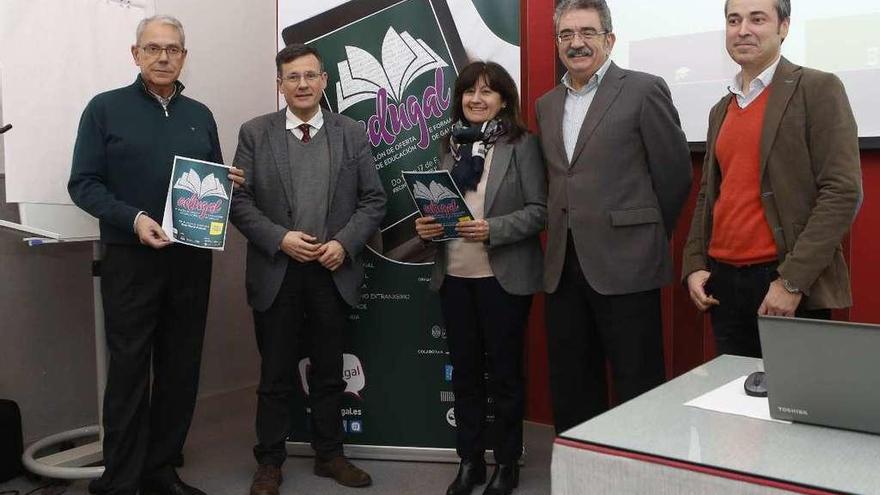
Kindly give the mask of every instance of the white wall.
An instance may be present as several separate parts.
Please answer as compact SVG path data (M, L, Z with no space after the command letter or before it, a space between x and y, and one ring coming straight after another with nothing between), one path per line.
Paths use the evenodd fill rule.
M276 2L271 0L158 0L157 12L175 15L185 25L188 54L182 80L186 86L185 94L206 104L213 111L217 124L225 163L232 163L235 151L240 125L252 117L277 110L274 57L277 51L275 34ZM244 280L245 244L242 236L232 228L226 252L215 257L210 311L203 359L202 395L257 383L259 362L255 344L251 314L245 300Z
M96 422L97 415L90 266L91 246L85 243L26 248L19 233L0 229L0 373L0 397L16 400L22 409L25 441L32 441L49 434ZM187 95L210 106L218 123L225 162L232 162L240 124L257 115L276 110L274 56L276 52L276 2L269 0L158 0L158 12L178 16L185 25L189 55L183 77ZM226 252L215 254L211 299L204 351L200 394L204 396L257 383L259 361L254 340L251 313L244 298L244 239L234 229L228 238Z

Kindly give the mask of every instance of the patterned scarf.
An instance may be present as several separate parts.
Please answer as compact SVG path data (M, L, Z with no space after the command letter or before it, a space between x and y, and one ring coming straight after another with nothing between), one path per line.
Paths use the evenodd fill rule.
M482 176L486 157L496 142L507 130L500 119L493 119L478 126L469 126L461 121L456 122L451 131L450 144L450 150L455 161L451 174L456 184L462 191L475 190Z

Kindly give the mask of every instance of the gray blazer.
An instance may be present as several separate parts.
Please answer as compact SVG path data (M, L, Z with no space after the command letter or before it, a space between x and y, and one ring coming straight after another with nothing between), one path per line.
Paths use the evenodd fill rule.
M673 266L669 251L669 240L682 207L689 194L692 168L688 146L667 86L663 79L649 74L621 69L612 62L598 88L580 131L571 163L567 157L564 146L562 124L567 88L561 84L537 100L537 117L549 179L547 252L545 260L545 290L550 293L556 291L564 263L568 231L571 230L580 265L586 279L597 292L607 295L628 294L657 288L672 282Z
M286 109L251 119L241 126L238 145L233 164L245 171L246 181L245 186L237 188L233 196L230 220L248 239L246 285L249 304L257 311L264 311L271 306L281 285L290 259L279 247L285 234L293 229L294 207L286 137ZM346 261L333 273L333 279L340 294L348 304L355 305L359 300L359 291L363 278L363 269L360 254L367 240L376 230L384 215L386 198L363 127L352 119L324 110L324 125L330 145L330 177L331 191L328 201L327 237L339 241L347 253Z
M500 141L496 144L488 174L484 203L484 215L489 225L488 255L491 268L495 277L504 290L515 295L533 294L542 290L543 257L539 234L544 229L546 221L546 181L544 165L536 138L531 135L525 135L514 143ZM447 265L445 243L439 243L430 285L431 290L439 290L446 274ZM454 163L451 154L447 154L441 163L441 169L451 169Z

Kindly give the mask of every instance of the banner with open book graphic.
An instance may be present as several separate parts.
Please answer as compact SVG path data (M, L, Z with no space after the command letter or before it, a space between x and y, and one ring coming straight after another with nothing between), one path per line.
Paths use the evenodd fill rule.
M342 408L347 450L355 446L357 456L408 459L455 460L455 427L451 368L446 343L446 330L441 317L437 295L428 289L435 247L418 239L413 223L418 214L402 172L435 170L439 164L442 139L451 131L452 89L459 70L471 60L491 60L501 63L519 81L519 0L325 0L319 4L297 0L278 0L279 48L294 42L308 43L319 50L329 79L322 103L324 108L361 122L372 147L377 169L388 197L386 218L362 254L366 275L360 303L353 310L344 363L347 394ZM288 451L309 453L308 368L305 354L299 367L303 396L294 406L294 421Z
M232 188L232 181L227 177L229 166L205 161L175 156L167 195L162 227L168 237L174 242L201 248L224 250Z

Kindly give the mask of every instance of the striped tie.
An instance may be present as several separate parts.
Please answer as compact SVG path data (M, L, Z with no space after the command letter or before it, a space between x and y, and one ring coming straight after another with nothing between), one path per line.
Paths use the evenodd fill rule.
M311 138L310 133L310 125L305 123L298 126L296 127L303 132L302 139L301 137L302 142L307 143L309 142Z

